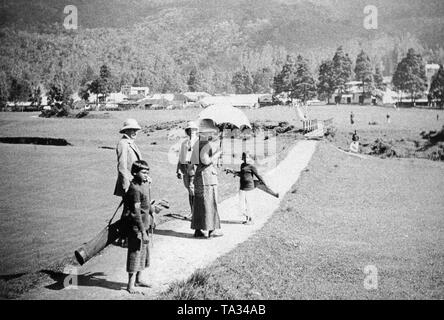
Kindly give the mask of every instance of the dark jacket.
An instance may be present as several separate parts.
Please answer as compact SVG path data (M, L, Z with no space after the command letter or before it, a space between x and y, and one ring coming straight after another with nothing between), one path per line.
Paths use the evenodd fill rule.
M124 210L122 215L128 235L136 235L144 230L148 230L150 227L154 228L154 219L150 203L151 202L149 188L149 184L145 183L139 184L132 181L127 192L124 196ZM140 202L140 211L135 209L135 203Z

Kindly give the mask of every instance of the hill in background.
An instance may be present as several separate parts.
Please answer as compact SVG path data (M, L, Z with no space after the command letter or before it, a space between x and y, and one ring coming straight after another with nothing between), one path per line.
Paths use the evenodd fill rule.
M365 0L151 0L108 0L87 1L83 0L3 0L0 4L0 36L2 43L0 65L11 74L22 76L24 71L31 77L36 77L38 82L46 82L57 69L74 73L72 83L77 83L89 64L97 73L100 64L107 63L121 81L134 81L139 74L144 82L157 89L180 89L193 66L198 66L206 76L214 79L216 91L229 90L227 83L232 73L244 66L252 71L271 65L275 70L280 68L287 53L301 54L310 59L313 70L326 58L331 58L340 44L354 59L361 48L367 51L375 63L383 63L386 76L391 73L400 57L410 46L428 55L427 59L436 62L444 61L444 50L440 49L444 39L444 2L440 0L376 0L371 2L379 9L379 26L377 30L366 30L363 26ZM66 31L62 26L65 15L62 9L67 5L75 5L78 9L79 30ZM171 79L155 80L158 74L175 74ZM20 70L11 70L11 66L18 64Z

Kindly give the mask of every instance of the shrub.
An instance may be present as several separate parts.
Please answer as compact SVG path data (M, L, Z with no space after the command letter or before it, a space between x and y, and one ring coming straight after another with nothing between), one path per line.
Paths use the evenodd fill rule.
M380 155L384 157L395 157L397 156L397 152L393 149L393 146L386 142L381 139L377 139L371 146L371 150L370 154L376 155Z

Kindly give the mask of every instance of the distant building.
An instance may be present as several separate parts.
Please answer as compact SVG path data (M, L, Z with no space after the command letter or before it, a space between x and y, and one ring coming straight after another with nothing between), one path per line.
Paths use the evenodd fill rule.
M345 83L345 88L340 95L339 90L336 90L332 97L336 103L345 104L376 104L377 100L376 96L368 96L368 94L364 95L363 92L363 83L360 81L352 81Z
M211 95L205 92L186 92L182 94L189 98L187 99L191 102L196 102L206 97L212 96Z
M160 93L156 93L149 96L138 101L140 108L145 109L177 109L184 108L189 101L188 97L186 95L179 93L166 93L162 94Z
M128 99L128 96L120 92L111 92L106 98L106 103L112 103L117 104Z
M212 96L206 97L200 100L203 106L207 106L215 104L218 105L230 105L235 107L244 108L256 108L259 104L258 102L261 97L267 94L231 94L233 95L219 96Z
M143 95L144 97L148 96L149 92L149 88L147 87L134 87L129 85L125 85L121 87L121 93L129 97L129 96L138 95Z

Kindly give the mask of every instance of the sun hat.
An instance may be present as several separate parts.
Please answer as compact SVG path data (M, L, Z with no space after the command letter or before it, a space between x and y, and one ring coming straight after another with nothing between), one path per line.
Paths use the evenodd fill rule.
M219 131L217 127L212 120L208 119L201 119L199 123L199 133L203 133L210 132L216 133Z
M119 133L123 133L124 130L131 129L140 130L141 128L140 126L135 119L128 119L124 121L123 126L120 130Z
M199 129L199 128L195 122L194 121L190 121L187 123L187 127L186 125L185 130L190 129L200 130Z

